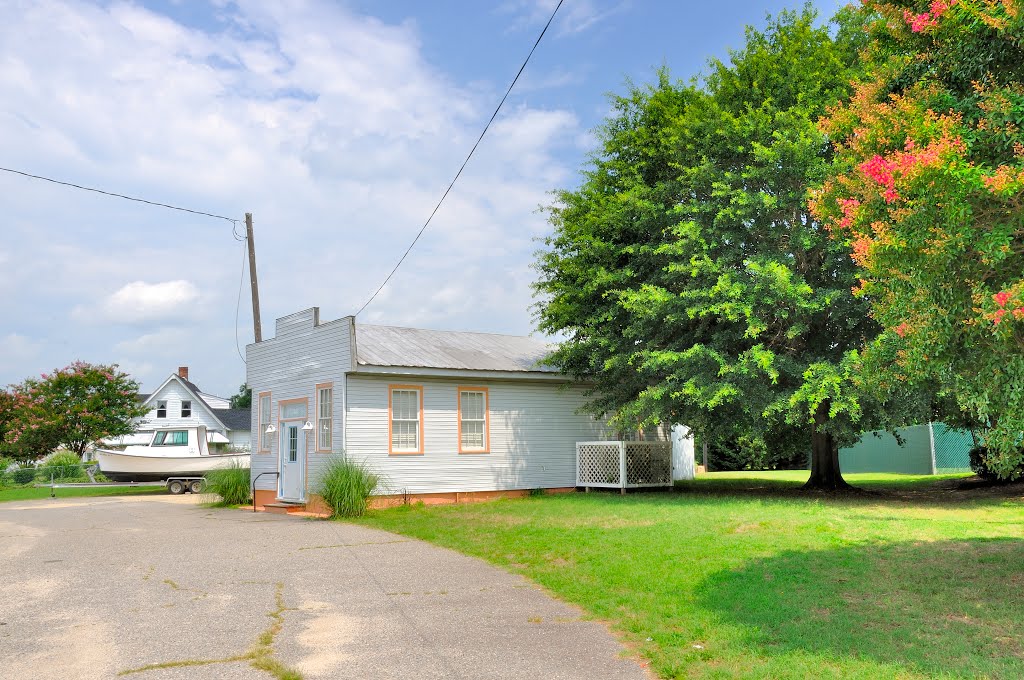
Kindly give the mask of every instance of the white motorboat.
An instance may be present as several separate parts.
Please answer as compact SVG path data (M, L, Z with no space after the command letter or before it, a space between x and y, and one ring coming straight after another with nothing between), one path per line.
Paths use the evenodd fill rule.
M160 429L155 432L147 445L131 445L120 451L99 448L95 450L95 457L101 472L113 481L155 481L175 477L203 476L209 471L237 464L247 468L250 464L249 452L235 453L211 453L208 446L206 429L203 425L191 427Z

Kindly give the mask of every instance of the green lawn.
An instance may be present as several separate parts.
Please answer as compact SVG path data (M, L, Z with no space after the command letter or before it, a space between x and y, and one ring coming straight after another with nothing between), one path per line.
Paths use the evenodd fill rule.
M165 488L161 486L142 486L140 487L84 487L58 488L54 490L55 498L62 498L96 496L115 496L166 493ZM28 488L16 488L0 489L0 502L17 501L50 498L51 492L50 487Z
M796 490L805 473L707 474L677 493L555 495L474 505L401 508L371 513L361 523L431 541L487 560L528 577L612 626L626 644L663 677L853 678L1024 677L1024 487L958 490L956 478L850 475L849 480L867 491L852 495L805 494Z

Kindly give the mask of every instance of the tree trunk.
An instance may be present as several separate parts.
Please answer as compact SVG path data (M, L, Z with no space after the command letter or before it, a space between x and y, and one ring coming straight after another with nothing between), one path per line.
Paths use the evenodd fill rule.
M828 421L829 404L826 399L816 410L812 427L811 473L809 479L802 488L806 490L826 490L831 491L848 489L853 488L843 479L840 469L838 444L830 433L823 431L822 426Z

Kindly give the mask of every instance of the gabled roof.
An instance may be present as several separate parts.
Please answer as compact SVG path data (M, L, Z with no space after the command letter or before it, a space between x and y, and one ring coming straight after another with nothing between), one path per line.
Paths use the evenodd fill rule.
M149 394L143 403L144 406L148 406L155 396L161 392L171 381L178 381L212 416L216 420L226 429L240 429L238 428L230 428L220 419L219 414L225 409L219 410L213 409L203 398L199 389L194 383L182 378L177 373L173 373L151 394Z
M442 331L399 327L356 324L356 363L360 366L406 367L484 371L531 372L557 373L557 369L539 363L552 351L552 345L532 337L470 332Z
M230 430L250 430L252 426L252 409L213 409L213 412L220 421Z

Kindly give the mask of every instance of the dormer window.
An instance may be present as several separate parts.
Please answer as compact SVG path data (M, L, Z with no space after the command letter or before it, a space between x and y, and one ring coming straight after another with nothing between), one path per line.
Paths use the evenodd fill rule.
M164 419L167 418L167 400L161 400L157 402L156 417Z
M191 417L192 411L192 406L190 400L185 400L181 402L181 417L186 418Z

